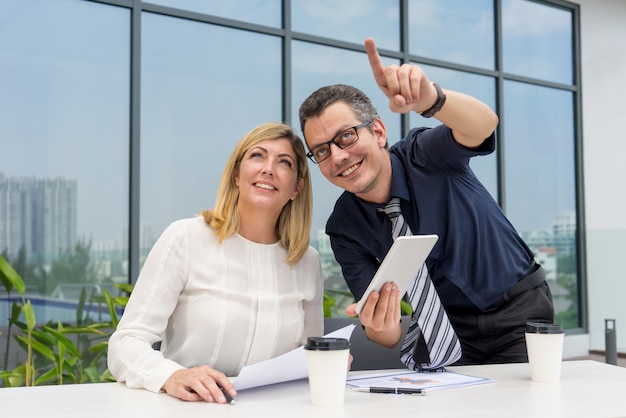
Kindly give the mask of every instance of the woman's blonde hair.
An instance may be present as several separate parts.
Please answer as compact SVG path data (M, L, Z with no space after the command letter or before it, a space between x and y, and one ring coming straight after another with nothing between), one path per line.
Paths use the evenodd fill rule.
M239 195L239 189L235 183L235 178L245 153L262 141L270 140L287 139L291 144L296 156L297 179L303 179L303 187L294 200L289 200L280 213L277 225L277 232L281 243L288 252L287 262L292 268L300 261L309 247L310 233L312 218L312 190L309 170L303 141L298 137L290 126L283 123L270 122L260 125L245 135L236 146L227 163L220 182L215 207L211 210L202 210L202 215L207 223L213 227L220 243L225 239L239 230L240 222L237 206Z

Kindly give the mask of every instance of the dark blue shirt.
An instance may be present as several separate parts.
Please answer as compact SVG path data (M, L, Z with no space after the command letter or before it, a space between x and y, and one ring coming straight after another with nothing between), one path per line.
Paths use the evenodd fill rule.
M493 133L478 149L468 149L455 141L449 128L441 125L435 128L417 128L410 131L408 136L391 147L392 181L391 197L400 197L402 213L414 234L436 234L440 237L427 260L430 274L445 307L486 309L500 299L533 265L534 255L505 216L499 206L469 167L470 157L489 154L495 150L495 137ZM391 223L385 214L376 210L385 206L364 201L349 192L344 192L337 201L326 227L335 256L340 265L347 284L356 299L360 299L378 267L392 244Z

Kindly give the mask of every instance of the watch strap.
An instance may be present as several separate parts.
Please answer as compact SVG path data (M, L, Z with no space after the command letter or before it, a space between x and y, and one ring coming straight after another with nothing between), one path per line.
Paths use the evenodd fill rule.
M430 118L434 116L437 112L441 110L446 101L446 96L443 92L441 88L438 84L433 82L432 84L435 88L437 93L437 98L434 104L428 109L420 113L422 117L426 118Z

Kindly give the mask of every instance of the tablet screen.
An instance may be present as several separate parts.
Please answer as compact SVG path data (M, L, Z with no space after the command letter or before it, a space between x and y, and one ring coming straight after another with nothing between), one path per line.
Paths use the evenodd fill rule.
M409 286L418 274L420 268L427 258L438 239L437 235L434 234L430 235L424 235L402 236L397 238L388 252L361 299L357 304L355 312L359 315L367 298L372 291L380 291L384 283L392 281L396 283L402 296L406 292Z

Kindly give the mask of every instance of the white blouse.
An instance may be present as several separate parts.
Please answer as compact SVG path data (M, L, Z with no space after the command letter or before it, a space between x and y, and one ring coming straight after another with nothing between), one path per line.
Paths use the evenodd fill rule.
M175 221L163 233L149 253L118 326L108 342L108 367L115 378L131 387L158 392L172 373L179 369L207 364L229 376L236 376L243 366L276 357L305 343L308 336L320 336L323 331L323 281L319 254L311 246L293 270L286 262L287 251L278 243L268 245L251 242L236 233L219 244L212 228L200 217ZM154 351L151 344L162 340L161 351Z

